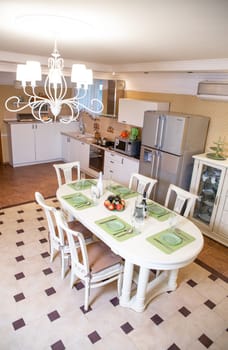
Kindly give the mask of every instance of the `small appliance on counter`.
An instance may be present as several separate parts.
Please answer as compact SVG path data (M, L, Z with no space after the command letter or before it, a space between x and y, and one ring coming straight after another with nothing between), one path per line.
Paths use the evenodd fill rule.
M141 141L137 140L132 140L128 138L123 138L119 137L115 139L114 148L115 151L122 153L126 155L134 157L138 157L140 153L140 151Z

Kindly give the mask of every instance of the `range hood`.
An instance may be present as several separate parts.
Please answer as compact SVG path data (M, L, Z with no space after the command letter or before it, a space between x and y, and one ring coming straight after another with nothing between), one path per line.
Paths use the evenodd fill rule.
M197 95L200 99L211 100L215 100L228 101L228 81L201 81L203 82L199 82L198 87Z

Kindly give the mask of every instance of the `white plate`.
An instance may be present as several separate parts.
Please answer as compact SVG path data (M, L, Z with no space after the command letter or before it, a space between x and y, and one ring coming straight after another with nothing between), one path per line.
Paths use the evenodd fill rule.
M120 221L117 219L106 223L107 228L112 231L114 232L117 231L124 229L125 225Z
M180 244L182 242L182 238L178 236L173 233L169 232L171 233L164 233L162 236L162 240L169 244L170 245L174 245L172 246Z

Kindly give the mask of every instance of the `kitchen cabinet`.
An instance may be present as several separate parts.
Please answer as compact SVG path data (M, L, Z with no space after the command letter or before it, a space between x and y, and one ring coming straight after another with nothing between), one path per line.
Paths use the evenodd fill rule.
M125 98L121 98L120 97L119 102L118 122L135 126L139 127L143 127L144 112L149 110L150 111L168 111L169 109L169 103L167 102L158 102L148 101L138 100Z
M62 159L61 142L61 131L73 130L74 126L60 124L60 123L47 124L39 123L8 123L7 127L9 142L10 164L15 167L16 166L20 166L51 161L58 160Z
M77 147L77 140L76 140L72 137L66 135L62 135L62 157L65 163L66 162L71 162L76 161L78 156Z
M116 181L128 186L130 178L132 173L138 173L139 165L139 161L138 159L126 157L119 154L115 152L106 151L105 153L104 166L104 177L107 179L112 178L113 181Z
M89 164L89 149L90 145L85 142L84 142L73 137L68 136L63 134L62 137L62 157L65 162L80 161L81 170L84 171L88 172Z
M193 156L194 160L194 164L190 190L193 193L197 194L200 198L196 202L191 214L191 219L202 228L203 233L227 246L228 244L228 160L223 161L213 160L206 157L206 155L197 155Z

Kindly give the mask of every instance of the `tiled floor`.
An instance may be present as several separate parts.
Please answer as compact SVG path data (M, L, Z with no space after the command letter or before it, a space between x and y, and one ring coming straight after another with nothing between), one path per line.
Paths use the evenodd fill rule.
M102 288L91 290L91 311L85 314L81 309L83 302L84 290L81 283L77 284L72 290L69 286L69 275L62 281L60 275L60 260L58 256L53 263L49 262L47 231L46 221L43 213L35 202L28 204L20 205L0 210L0 271L1 275L0 294L0 350L42 350L47 349L60 350L64 349L81 350L93 349L112 350L178 350L201 350L209 348L215 350L227 350L228 338L228 304L227 297L228 287L227 283L209 272L195 262L180 270L177 290L173 292L164 294L154 299L144 313L138 313L119 306L115 283ZM58 207L58 203L48 199L49 203Z

